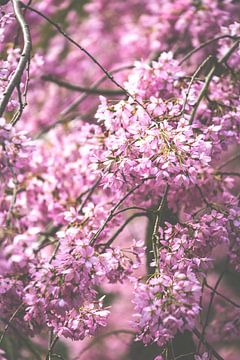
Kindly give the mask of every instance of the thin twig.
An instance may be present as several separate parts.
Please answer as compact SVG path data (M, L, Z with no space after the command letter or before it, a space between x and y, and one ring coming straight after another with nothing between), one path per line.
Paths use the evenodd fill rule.
M203 344L205 345L212 354L217 360L224 360L217 352L207 341L206 339L202 339ZM198 339L201 339L201 334L196 328L192 330L194 331L193 332Z
M50 341L48 351L46 355L46 360L51 360L51 358L52 352L56 344L59 339L59 338L57 335L53 340L53 332L51 331Z
M50 227L48 226L45 231L39 233L40 237L39 235L38 247L34 250L34 252L36 255L39 251L47 246L49 246L54 244L59 241L57 240L59 239L54 239L54 237L53 236L61 229L62 225L58 225L54 226L55 225L50 224Z
M1 317L0 316L0 320L5 323L8 324L9 324L9 326L14 332L16 337L17 337L23 341L27 348L34 356L37 360L42 360L42 358L37 349L35 345L37 344L33 344L27 337L23 336L21 332L11 323L9 322L5 319Z
M192 50L187 54L183 57L179 63L179 65L181 65L189 58L195 53L202 49L203 48L221 39L228 38L232 39L233 40L237 40L239 37L229 35L225 34L227 35L222 35L216 36L216 37L206 41L202 43L196 48L195 48Z
M206 317L201 334L200 339L198 346L198 353L200 350L202 342L203 344L204 342L204 338L205 334L208 324L209 318L213 303L216 292L216 291L222 280L226 271L227 266L229 261L229 259L228 258L225 265L220 275L213 288L208 306L207 311Z
M190 352L188 353L187 353L180 355L176 357L175 356L175 360L176 360L189 356L196 354L194 352Z
M204 195L202 190L200 186L197 184L195 185L202 199L206 206L211 208L212 207L210 202L208 201Z
M45 237L43 242L39 245L37 249L34 250L34 254L36 254L43 249L49 246L51 246L55 244L60 240L56 239L55 239L51 241L49 241L51 240L47 241L47 237Z
M190 81L187 88L185 97L182 108L178 114L168 117L169 120L172 120L177 119L183 115L185 111L189 96L190 92L192 86L194 81L205 81L197 77L198 75L203 69L206 65L213 57L212 55L209 55L198 67L195 71L192 76L186 78L190 78ZM187 77L183 77L185 78Z
M172 360L176 360L174 349L173 345L173 341L171 339L170 343L171 351L173 358Z
M211 81L218 67L226 62L233 52L235 51L239 44L239 40L237 40L227 52L223 56L219 61L215 61L215 62L208 73L206 77L205 82L200 93L196 102L193 108L190 119L190 124L192 124L197 111L199 106L207 91Z
M219 171L215 172L216 175L223 176L231 176L240 177L240 173L236 172L224 172Z
M44 75L43 77L42 75L42 80L54 83L61 87L63 87L70 90L80 92L84 92L88 94L98 95L111 96L120 95L124 95L125 93L121 90L108 89L104 89L93 87L87 88L89 87L85 87L70 83L64 80L58 78L52 75Z
M113 331L102 334L95 338L88 344L84 347L78 355L78 356L73 359L74 360L79 360L80 356L91 348L97 343L103 339L109 336L123 334L128 334L134 336L135 334L136 333L131 330L124 329L121 329L117 330L113 330Z
M240 153L239 153L235 155L234 155L228 159L222 164L219 166L217 170L220 170L231 163L232 162L236 160L240 157Z
M58 242L57 246L55 248L51 257L49 261L49 263L50 265L55 258L58 251L60 247L60 242Z
M93 63L95 63L109 79L116 86L123 91L123 93L127 96L131 98L141 107L142 107L149 117L151 120L151 117L148 111L145 107L140 101L136 99L134 95L133 95L121 85L105 67L87 50L83 47L65 32L61 27L61 26L41 12L36 9L26 5L25 4L21 2L21 6L28 9L43 18L48 22L61 34L70 42L89 57Z
M60 354L52 353L51 356L53 358L58 358L59 359L64 360L64 357Z
M181 116L185 111L185 110L187 103L190 91L194 81L198 75L209 61L210 60L212 59L212 55L209 55L198 67L192 76L188 86L184 102L182 109L179 115L177 116Z
M27 105L27 95L30 78L30 58L29 58L27 63L26 70L27 78L26 76L25 87L22 95L20 89L20 85L19 83L17 87L19 99L19 105L20 105L19 109L15 114L13 118L10 122L14 127L15 125L21 117L22 114L24 110ZM24 99L24 103L23 101Z
M240 308L240 304L237 303L227 297L224 294L220 293L217 289L213 289L215 288L213 287L206 282L205 281L205 286L210 289L214 291L215 293L216 294L224 299L224 300L232 305L237 308Z
M14 208L16 202L18 190L18 182L17 177L13 168L9 160L10 159L7 159L7 163L13 178L13 184L14 184L12 197L11 202L6 218L6 227L9 227L11 222L11 219Z
M14 312L11 316L9 320L7 322L4 329L3 333L1 335L0 340L0 344L1 344L9 328L11 323L14 319L23 306L25 304L21 303Z
M25 69L30 58L31 48L32 48L30 30L29 32L29 27L24 18L21 9L21 2L18 0L12 0L15 15L18 22L21 28L23 34L24 44L23 50L18 64L13 76L9 82L6 89L3 94L3 97L0 103L0 118L3 114L12 94L14 90L18 85L21 81L22 75Z
M138 217L145 217L148 215L145 213L136 213L132 215L117 229L117 230L113 235L107 242L108 243L104 244L104 250L111 246L111 245L113 242L119 235L130 222L134 219Z
M14 115L10 122L13 125L19 120L23 112L24 106L23 102L22 97L20 86L20 84L17 84L17 88L19 104L19 108Z
M69 118L70 119L65 118L61 118L59 119L55 122L54 123L47 126L34 137L34 139L38 139L42 137L43 135L48 133L48 132L56 127L56 126L61 125L67 124L74 120L78 120L77 119L87 123L92 124L97 123L92 120L93 113L92 112L92 111L84 115L77 113L76 116Z
M81 204L80 208L78 212L81 213L82 213L83 209L87 202L90 198L95 190L99 184L101 180L102 177L100 176L95 182L92 187L89 188L87 192L87 196L86 197Z
M153 211L148 209L142 208L144 207L134 206L129 206L131 207L124 208L116 212L115 213L114 215L116 216L117 215L124 212L131 210L138 210L145 211L147 213L152 213Z
M95 241L102 232L108 223L114 216L115 211L116 211L121 204L132 194L140 187L144 184L145 181L153 179L155 177L151 176L153 177L149 177L142 180L141 183L135 186L121 198L115 206L111 209L109 214L104 222L98 230L93 236L90 241L90 244L93 245Z
M159 227L162 226L163 226L164 220L163 213L165 209L167 201L167 197L169 189L169 185L167 184L166 188L163 195L161 199L158 207L156 212L156 216L153 229L152 238L152 246L154 255L155 263L156 268L157 266L157 272L158 270L158 266L159 266L158 262L159 256Z
M90 94L88 93L83 93L80 97L75 100L69 105L60 113L60 117L55 123L51 124L43 129L39 134L37 134L36 138L39 138L45 134L52 129L59 125L67 123L77 118L73 117L66 119L66 116L70 113L86 99ZM126 66L119 67L110 71L112 74L117 73L124 70L133 69L135 65L124 65ZM103 76L91 85L91 88L96 88L108 78L105 74ZM81 120L89 122L88 120L89 116L89 114L85 115L87 116L81 116ZM78 116L79 118L79 113Z
M62 118L69 114L72 111L84 101L90 94L88 93L84 93L72 103L65 108L60 114L60 115ZM132 69L134 68L134 65L125 65L111 70L110 73L113 74L117 73L121 71ZM101 78L94 82L91 86L91 88L96 88L100 85L106 80L109 78L104 74Z

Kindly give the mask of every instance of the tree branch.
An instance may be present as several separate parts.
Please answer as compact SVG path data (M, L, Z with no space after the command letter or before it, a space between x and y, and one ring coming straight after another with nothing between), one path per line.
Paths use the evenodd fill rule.
M107 242L108 243L104 244L104 250L111 246L111 245L113 242L119 235L130 222L134 219L138 217L146 217L148 216L146 212L142 213L136 213L130 216L118 229L113 235Z
M240 308L240 304L239 304L228 298L228 297L221 293L216 289L213 288L215 287L213 287L206 282L205 281L205 286L211 290L215 292L214 293L223 298L224 300L232 305L237 308Z
M154 223L153 231L152 236L152 247L154 255L155 265L156 269L159 273L159 263L158 265L159 259L159 229L160 225L162 227L164 223L164 216L163 212L164 212L166 206L168 193L169 189L169 185L167 183L167 185L156 212L156 217Z
M210 344L204 339L202 339L202 340L203 343L206 347L212 354L217 360L224 360ZM195 336L199 339L201 339L201 335L199 331L195 328L194 330L193 328L193 332Z
M21 2L21 7L26 8L35 13L44 19L49 23L62 35L71 43L84 53L90 58L92 62L96 64L113 84L115 84L118 88L122 90L125 95L133 99L135 103L136 103L146 112L150 119L152 119L148 111L143 104L137 99L117 81L115 79L111 73L91 54L88 50L83 47L64 31L61 27L61 26L41 12L36 9L31 7L32 6L28 6Z
M225 34L227 35L222 35L216 36L216 37L206 41L202 43L196 48L195 48L192 50L187 54L183 57L179 63L179 65L181 65L189 58L195 53L202 49L203 48L221 39L228 38L233 40L237 40L239 37L229 35Z
M98 237L102 232L111 219L115 216L115 212L124 201L139 188L144 184L144 182L155 178L156 177L152 176L142 180L141 183L140 183L135 186L120 199L115 206L111 209L109 214L104 222L93 236L90 241L90 245L93 245L96 240Z
M94 87L89 87L91 88L79 86L68 82L64 80L59 79L56 77L52 75L44 75L43 77L42 75L42 80L55 83L61 87L63 87L70 90L80 92L84 92L88 94L103 95L107 96L118 95L124 95L124 92L121 90L105 89L101 89Z
M61 112L58 120L52 124L51 124L45 128L38 134L37 134L36 138L39 138L45 134L53 128L54 128L59 125L67 123L72 121L76 118L70 116L70 119L66 119L67 114L68 115L78 106L89 96L89 95L90 94L85 92L75 100L62 111ZM133 69L135 65L126 65L121 67L111 70L111 73L117 73L124 70ZM96 88L103 82L109 78L105 75L103 75L100 79L96 81L92 84L91 88ZM88 120L89 116L88 115L86 116L82 116L81 119L87 122L94 123L89 121Z
M204 85L201 91L191 114L190 120L190 124L192 124L197 111L200 104L204 96L205 96L211 81L218 67L226 62L233 52L235 51L239 44L239 40L236 40L232 46L220 60L215 62L213 66L211 68L206 77Z
M88 344L84 347L76 358L73 359L75 360L79 360L80 356L92 347L97 343L103 339L109 336L123 334L128 334L134 336L135 334L136 333L131 330L123 329L118 329L120 330L115 330L105 333L101 334L97 337L96 337Z
M8 84L7 88L3 94L3 97L0 103L0 117L2 116L14 90L20 83L22 75L28 63L30 56L32 45L31 41L31 37L29 27L24 18L21 9L21 2L18 0L12 0L15 15L23 34L24 44L20 60L13 76Z
M201 333L199 339L200 340L198 346L198 353L200 350L202 342L204 345L204 339L205 333L207 328L211 310L213 305L214 298L216 294L216 292L225 274L229 260L228 258L227 260L223 270L222 271L212 290L209 303L208 305L206 317L204 325Z
M236 153L238 154L232 156L232 157L229 158L217 168L217 172L218 171L230 164L230 163L235 161L236 160L240 157L240 153Z
M240 177L240 173L236 172L224 172L218 171L214 174L221 176L221 177L224 176L229 176Z
M4 339L5 336L9 328L11 323L17 315L18 313L22 308L24 304L22 303L21 303L14 312L11 316L9 320L6 323L3 333L1 334L0 341L0 345Z

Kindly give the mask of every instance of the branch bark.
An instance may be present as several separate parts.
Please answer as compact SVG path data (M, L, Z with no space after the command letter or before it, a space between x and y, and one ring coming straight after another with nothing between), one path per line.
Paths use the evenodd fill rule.
M7 86L0 103L0 117L2 117L13 92L15 88L19 85L24 71L27 66L30 56L32 47L31 38L29 27L24 18L22 13L21 6L21 2L18 0L12 0L13 7L15 15L23 34L24 45L20 59L18 65L14 74Z

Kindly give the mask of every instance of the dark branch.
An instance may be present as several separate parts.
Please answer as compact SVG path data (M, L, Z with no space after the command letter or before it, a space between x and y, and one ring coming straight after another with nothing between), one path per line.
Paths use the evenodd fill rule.
M93 236L90 241L90 245L93 245L96 240L98 237L102 232L106 226L112 219L115 215L115 212L126 199L138 189L147 181L156 178L153 176L151 177L149 177L142 180L140 184L138 184L135 186L121 198L115 206L111 209L109 214L104 222L98 230Z
M124 95L124 92L121 90L104 89L100 89L95 87L89 87L91 88L79 86L60 79L52 75L44 75L43 77L42 75L42 80L55 83L56 84L67 89L74 91L80 92L84 92L88 94L103 95L107 96L120 95Z
M60 113L60 117L57 121L43 129L39 134L37 134L36 138L38 138L42 136L52 129L59 125L67 123L72 121L77 118L73 116L66 118L69 114L87 98L90 94L85 92L79 97L75 100L69 105ZM124 65L126 66L119 67L115 69L111 70L111 73L117 73L124 70L133 69L135 65ZM101 78L92 84L91 88L96 88L108 78L105 74ZM81 116L81 120L91 123L95 122L93 120L89 121L89 116L87 113L87 116ZM77 114L78 116L79 118L79 114Z
M215 289L210 285L206 282L205 281L205 286L211 290L215 292L214 293L223 298L224 300L232 305L237 308L240 308L240 304L237 303L227 297L223 294L221 293L216 289Z
M144 217L148 216L145 211L145 213L136 213L129 217L118 229L113 235L107 242L104 247L104 250L109 247L110 247L113 242L125 228L132 220L138 217Z

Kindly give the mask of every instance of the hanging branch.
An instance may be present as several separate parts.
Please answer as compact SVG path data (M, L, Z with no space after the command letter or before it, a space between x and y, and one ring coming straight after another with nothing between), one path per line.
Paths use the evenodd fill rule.
M0 103L0 117L2 117L8 103L15 88L20 84L23 72L27 66L30 56L32 47L31 38L29 27L24 18L21 9L21 2L18 0L12 0L13 7L15 15L23 34L24 45L18 65L13 76L9 82L7 87L4 93L3 92L3 97Z

